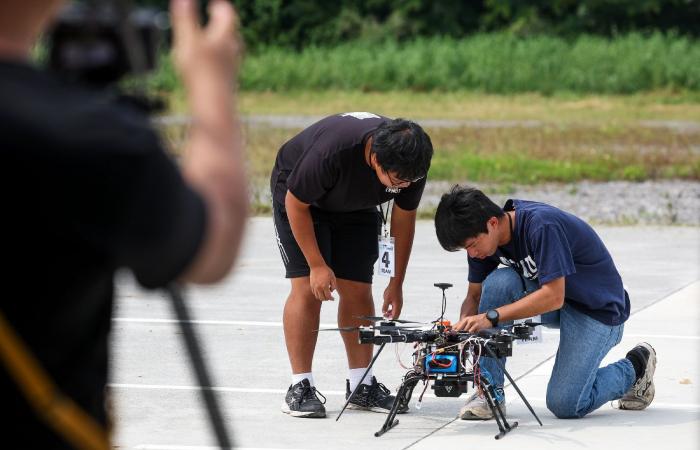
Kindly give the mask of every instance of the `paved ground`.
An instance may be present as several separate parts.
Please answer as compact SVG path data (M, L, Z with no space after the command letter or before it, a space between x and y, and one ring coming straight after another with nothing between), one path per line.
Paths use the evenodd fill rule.
M509 416L521 425L502 441L494 441L495 424L466 422L453 419L465 398L453 399L426 397L420 410L416 410L414 400L409 414L401 416L399 426L379 439L372 435L382 424L384 415L349 410L338 423L334 419L343 404L346 364L340 338L334 331L320 335L314 370L317 388L327 396L328 419L293 419L278 410L289 382L289 369L281 326L281 310L288 291L269 218L252 219L247 243L235 273L218 287L191 289L188 298L224 410L238 447L264 449L448 448L455 447L544 449L549 448L612 448L655 449L670 445L675 450L700 448L700 249L700 227L596 227L611 251L631 295L633 312L621 344L613 349L609 359L621 358L637 341L649 340L658 350L657 395L651 407L643 412L618 411L607 405L582 420L556 420L544 406L544 393L558 339L557 331L547 329L543 344L516 347L508 367L545 425L540 428L511 389L507 391ZM212 449L214 444L169 304L161 294L143 292L126 277L120 280L115 322L112 383L116 418L114 442L118 449ZM431 222L419 222L414 250L405 285L404 319L431 320L439 314L440 295L431 283L441 281L456 284L448 293L448 316L454 320L465 292L466 253L445 253L437 244ZM395 390L405 370L399 367L393 349L386 348L374 370L383 383ZM332 303L324 305L321 322L329 326L335 323L336 305ZM375 298L380 298L385 281L379 278L374 287ZM397 347L408 362L410 349Z

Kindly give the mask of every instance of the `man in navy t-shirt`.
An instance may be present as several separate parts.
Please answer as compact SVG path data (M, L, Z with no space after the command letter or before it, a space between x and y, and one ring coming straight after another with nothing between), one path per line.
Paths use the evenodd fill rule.
M592 228L578 217L546 204L521 200L508 200L502 209L477 189L455 186L451 192L443 195L435 216L436 233L440 244L448 251L467 250L469 263L468 290L455 329L475 332L487 328L511 324L513 320L541 315L544 323L559 323L561 331L559 347L547 391L547 406L558 418L580 418L609 401L619 399L619 409L643 410L652 402L654 394L653 375L656 363L656 353L648 343L640 343L619 361L601 368L600 364L611 348L619 343L631 306L620 276L606 247ZM462 419L488 419L494 416L483 397L477 396L466 404L460 413ZM493 358L481 358L481 370L497 387L497 398L502 402L503 371Z

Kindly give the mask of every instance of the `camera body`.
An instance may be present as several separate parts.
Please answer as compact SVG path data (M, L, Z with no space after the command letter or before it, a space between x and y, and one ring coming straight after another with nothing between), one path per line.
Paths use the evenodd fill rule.
M104 1L92 4L80 3L71 3L61 10L48 34L49 59L48 64L51 69L71 79L97 86L111 85L127 74L143 73L156 67L159 47L167 24L167 17L164 13L149 9L130 9L125 3Z

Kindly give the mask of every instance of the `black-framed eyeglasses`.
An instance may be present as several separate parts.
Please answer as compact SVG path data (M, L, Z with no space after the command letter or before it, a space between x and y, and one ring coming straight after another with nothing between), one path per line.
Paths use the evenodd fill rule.
M414 179L408 180L392 176L388 171L386 173L392 185L398 185L406 183L410 184L419 181L425 177L424 175L418 177Z

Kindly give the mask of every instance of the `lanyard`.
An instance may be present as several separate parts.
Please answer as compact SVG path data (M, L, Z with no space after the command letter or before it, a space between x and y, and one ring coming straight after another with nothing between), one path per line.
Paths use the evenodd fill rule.
M523 274L523 270L518 260L517 251L517 245L515 241L515 236L514 229L511 216L510 216L509 212L506 212L509 222L509 227L511 234L511 241L513 245L514 255L513 254L515 265L513 268L518 275L521 281L523 292L526 293L527 291L525 280Z
M381 204L378 205L380 210L380 216L382 220L382 224L383 234L384 238L389 236L389 232L387 228L387 223L389 215L391 208L391 203L392 199L387 200L387 207L386 214L384 211Z

